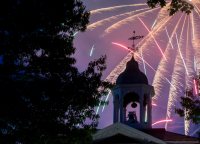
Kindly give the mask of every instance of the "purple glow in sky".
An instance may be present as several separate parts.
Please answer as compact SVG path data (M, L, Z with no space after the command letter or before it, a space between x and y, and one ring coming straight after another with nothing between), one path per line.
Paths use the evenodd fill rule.
M172 119L173 121L169 123L161 123L157 125L153 127L164 127L169 131L183 133L188 135L193 134L198 127L194 125L175 114L174 111L175 107L179 107L180 96L184 96L184 90L189 87L193 87L193 77L197 72L200 61L200 32L200 27L199 23L200 19L200 1L194 0L192 2L195 7L194 11L189 15L180 12L169 18L167 8L168 7L151 9L146 5L145 0L135 1L137 0L83 0L87 9L91 11L90 23L86 32L76 34L75 42L75 46L77 49L75 56L77 59L77 65L80 70L84 70L89 62L90 61L98 58L102 55L107 55L107 69L104 73L103 79L106 79L114 82L119 73L123 71L127 61L132 57L129 51L125 49L113 44L113 42L126 46L131 46L132 42L128 40L134 30L136 31L136 35L143 35L145 38L135 41L135 43L139 50L138 50L137 55L143 58L143 60L135 55L136 60L139 62L140 70L146 73L150 85L153 85L156 93L153 99L153 103L157 105L153 109L152 115L153 117L153 123L163 119ZM109 106L99 108L100 119L99 126L101 128L106 126L112 124L113 109L112 100L112 95L108 96ZM195 64L198 67L194 67L194 56L196 59ZM145 60L150 66L144 64Z

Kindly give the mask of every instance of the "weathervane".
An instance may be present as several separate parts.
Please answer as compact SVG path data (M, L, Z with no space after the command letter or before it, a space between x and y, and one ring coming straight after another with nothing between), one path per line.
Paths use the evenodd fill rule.
M135 52L139 49L136 47L135 48L134 40L140 39L144 37L145 36L137 36L135 35L135 31L133 31L133 36L128 39L128 40L132 40L133 42L132 47L129 47L127 48L133 52Z

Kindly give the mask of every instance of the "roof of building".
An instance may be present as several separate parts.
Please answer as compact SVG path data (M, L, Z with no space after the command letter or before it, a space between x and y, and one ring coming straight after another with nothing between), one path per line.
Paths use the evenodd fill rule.
M166 141L197 141L197 138L193 137L180 134L167 131L163 128L157 128L155 129L151 129L141 130L144 132L158 138L163 140Z
M165 144L169 143L173 144L198 144L199 142L197 138L192 137L179 134L171 132L169 132L164 129L152 129L138 130L121 123L116 123L114 124L109 126L105 128L98 131L93 136L93 143L96 144L111 143L109 144L118 143L144 143Z
M141 72L139 68L137 60L136 62L133 56L129 62L128 60L125 71L121 73L118 77L116 81L116 84L148 84L148 80L146 76L143 72Z
M114 143L115 143L116 139L114 139L118 136L122 138L124 138L117 142L119 142L123 143L124 142L150 142L158 144L165 144L167 143L159 139L148 134L133 128L121 123L116 123L114 124L109 126L105 128L98 131L93 136L93 138L94 144L100 144L105 142Z

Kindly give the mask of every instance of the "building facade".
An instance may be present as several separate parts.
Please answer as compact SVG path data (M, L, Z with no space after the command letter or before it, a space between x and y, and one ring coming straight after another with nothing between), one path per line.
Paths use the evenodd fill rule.
M166 131L165 129L152 129L152 98L154 95L154 87L148 84L148 80L145 74L140 71L137 61L136 62L133 56L132 59L127 63L126 68L119 76L116 81L116 86L112 89L113 99L113 124L103 129L97 131L93 136L93 143L96 144L198 144L199 142L197 138L187 136ZM131 111L126 111L131 108Z

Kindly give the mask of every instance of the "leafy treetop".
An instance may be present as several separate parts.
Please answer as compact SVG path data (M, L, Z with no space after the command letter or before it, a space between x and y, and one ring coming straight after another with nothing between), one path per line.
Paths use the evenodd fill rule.
M61 0L57 1L41 0L6 0L0 2L0 56L1 60L0 65L0 89L1 93L0 102L0 143L63 143L87 143L91 142L91 133L97 126L99 116L95 113L94 108L99 104L101 96L107 93L107 89L112 85L101 80L102 72L106 69L105 60L105 56L92 62L90 62L86 70L80 73L74 65L76 61L73 57L75 50L73 43L73 34L78 31L84 31L88 22L89 14L80 0Z
M180 11L184 12L188 14L191 13L191 9L192 11L194 7L189 1L183 0L171 0L169 7L169 15L173 15L177 12ZM166 6L166 2L167 4L166 0L147 0L147 3L149 7L153 8L157 6L158 5L160 5L162 7Z

